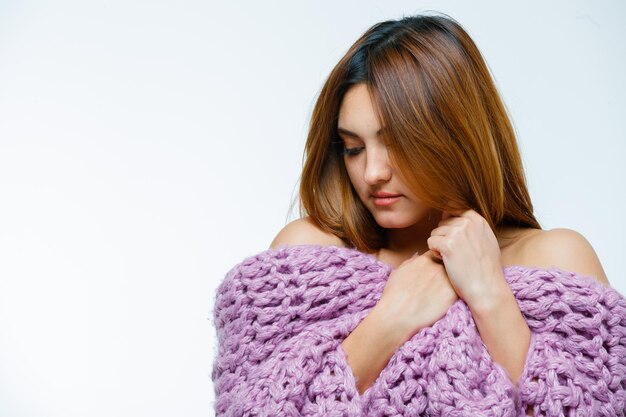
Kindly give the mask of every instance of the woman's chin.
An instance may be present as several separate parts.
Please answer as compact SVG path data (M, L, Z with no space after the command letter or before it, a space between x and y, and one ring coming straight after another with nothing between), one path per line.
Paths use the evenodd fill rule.
M374 216L376 220L378 225L386 229L393 228L403 228L411 226L411 222L399 213L386 213L382 214L378 213Z

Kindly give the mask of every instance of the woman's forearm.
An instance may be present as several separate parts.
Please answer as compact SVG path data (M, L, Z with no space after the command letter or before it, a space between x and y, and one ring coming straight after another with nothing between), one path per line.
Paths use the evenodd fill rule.
M341 344L347 356L347 360L355 378L358 391L360 395L371 386L385 367L396 350L400 346L407 340L408 334L397 326L394 321L395 314L383 308L378 303L371 311L348 336Z
M481 338L494 361L506 369L513 383L517 383L524 367L531 339L531 332L519 308L514 295L503 278L500 285L495 294L479 306L469 306Z

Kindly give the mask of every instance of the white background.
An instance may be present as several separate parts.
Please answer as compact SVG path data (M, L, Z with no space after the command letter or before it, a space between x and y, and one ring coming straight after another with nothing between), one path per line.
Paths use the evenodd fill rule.
M0 417L212 416L211 372L216 337L210 318L214 291L226 272L245 257L267 248L277 232L298 214L287 210L296 197L308 120L318 91L333 66L359 36L374 23L430 9L442 11L459 20L478 44L492 71L517 130L536 214L544 229L563 227L579 231L592 243L613 286L626 294L625 251L625 199L626 24L626 3L619 1L430 2L408 1L210 2L190 1L0 1Z

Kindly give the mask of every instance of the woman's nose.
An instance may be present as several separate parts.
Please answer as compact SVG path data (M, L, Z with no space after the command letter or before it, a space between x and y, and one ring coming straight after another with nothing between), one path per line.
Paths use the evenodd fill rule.
M364 174L364 181L371 185L384 181L388 181L391 176L391 168L388 161L387 151L385 147L382 147L377 149L367 152L366 166Z

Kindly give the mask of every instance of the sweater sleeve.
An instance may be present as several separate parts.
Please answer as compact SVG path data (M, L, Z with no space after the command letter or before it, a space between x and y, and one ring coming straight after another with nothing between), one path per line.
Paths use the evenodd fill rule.
M626 300L622 294L590 277L579 276L573 273L554 268L549 270L533 270L527 278L511 285L531 331L531 341L522 373L515 386L516 408L521 415L554 416L626 416Z
M431 326L423 328L402 345L395 353L372 387L362 394L362 404L367 415L391 415L476 417L510 417L515 416L514 388L504 369L493 360L481 339L468 306L461 300L457 300L443 316Z
M337 297L336 291L346 291L328 268L321 271L311 270L311 261L301 266L276 262L276 258L248 259L232 269L217 290L213 318L218 340L217 354L213 364L211 376L214 384L215 399L214 408L217 416L362 416L360 398L353 375L341 343L367 311L357 304L353 311L347 311L351 303L358 301L345 299L346 307L332 303L346 297ZM326 280L333 281L333 286L326 285ZM297 285L305 279L308 285ZM325 285L315 285L317 279Z
M220 346L220 355L214 364L212 374L216 395L215 410L217 416L362 416L359 396L354 379L339 341L321 334L307 330L275 346L275 350L261 361L252 351L236 359L237 353L228 353ZM230 345L229 336L225 336L224 346Z

